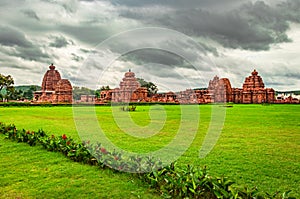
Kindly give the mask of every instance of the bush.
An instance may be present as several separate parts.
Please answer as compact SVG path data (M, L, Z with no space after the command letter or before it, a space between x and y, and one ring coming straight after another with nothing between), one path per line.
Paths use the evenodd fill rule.
M123 106L119 109L123 111L127 111L131 112L136 110L136 106L132 105L133 106L126 106L128 107Z

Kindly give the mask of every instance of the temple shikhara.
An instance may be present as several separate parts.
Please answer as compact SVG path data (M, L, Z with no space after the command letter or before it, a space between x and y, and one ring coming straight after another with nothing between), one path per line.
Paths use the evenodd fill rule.
M135 76L135 74L129 70L123 79L120 83L120 88L102 91L99 98L95 100L96 103L119 102L151 102L174 103L199 104L221 102L228 102L248 104L255 103L274 103L275 99L275 91L271 88L265 88L263 81L256 70L253 71L249 77L246 77L242 88L232 88L231 84L229 79L216 76L210 81L207 89L198 90L189 89L175 93L174 92L160 93L152 95L148 95L147 88L141 87Z
M42 90L40 91L36 91L34 94L34 102L41 103L47 102L50 103L72 103L72 86L69 80L65 79L62 79L60 73L56 70L54 69L56 68L52 63L49 67L49 69L45 74L43 78L42 86Z

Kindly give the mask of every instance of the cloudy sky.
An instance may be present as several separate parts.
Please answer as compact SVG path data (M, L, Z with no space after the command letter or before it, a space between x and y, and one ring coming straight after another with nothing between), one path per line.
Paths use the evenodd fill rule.
M42 78L51 63L55 65L63 78L70 79L73 85L96 88L102 85L117 87L125 72L130 69L135 72L136 76L155 83L159 86L160 91L177 90L188 88L206 87L209 80L215 75L229 78L233 87L242 87L243 81L255 68L263 78L266 87L271 87L277 90L300 90L300 0L266 0L260 1L240 0L110 0L0 0L0 73L13 76L16 85L41 84Z

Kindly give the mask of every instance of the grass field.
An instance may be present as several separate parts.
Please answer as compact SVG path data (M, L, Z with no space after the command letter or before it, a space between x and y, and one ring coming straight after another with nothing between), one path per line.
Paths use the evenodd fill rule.
M257 186L261 190L269 192L293 190L293 196L300 197L299 181L300 171L300 105L272 105L268 106L256 105L235 105L231 108L226 108L226 120L219 140L211 152L203 159L199 158L199 151L208 129L211 118L212 106L208 105L200 106L187 106L191 110L200 109L200 122L196 126L191 120L195 117L192 112L185 118L187 120L185 129L187 136L182 139L189 139L190 131L196 131L196 135L190 147L178 160L179 165L184 164L207 165L210 169L211 174L217 176L224 175L242 185L251 186ZM94 191L83 191L82 183L86 190L96 190L98 196L108 197L112 196L117 198L127 196L137 197L141 194L146 198L152 194L145 186L140 186L139 182L132 182L129 175L116 175L110 171L103 171L90 167L70 162L58 154L48 153L37 148L31 148L22 144L12 143L1 138L0 144L1 156L1 179L1 193L21 193L25 196L32 196L35 187L43 194L43 189L46 196L51 192L59 189L56 183L62 186L67 185L68 189L77 194L85 194ZM154 151L164 147L173 140L178 130L182 115L180 111L180 106L165 106L161 107L138 106L136 112L131 112L130 116L135 123L141 126L154 125L151 127L159 129L158 133L148 138L135 137L125 132L141 134L131 125L123 125L131 121L122 120L128 113L113 111L118 114L113 115L110 107L96 107L96 115L102 129L113 144L125 150L144 153ZM7 123L13 123L19 128L37 130L41 128L50 134L60 135L65 134L70 135L75 139L80 140L73 118L72 107L11 107L7 108L0 108L0 121ZM81 115L88 119L83 121L88 133L91 127L88 118L93 116L87 107L81 107ZM60 181L54 176L60 176L64 170L68 170L67 176L72 181L74 175L76 179L73 184L67 178ZM156 108L165 110L161 117L155 118ZM32 183L43 184L44 178L48 182L44 185L32 186ZM98 187L86 188L95 183ZM106 192L97 192L98 189L105 189ZM33 168L38 173L30 173ZM103 177L98 181L97 175ZM42 170L45 166L50 170ZM131 188L137 191L132 193ZM30 185L26 185L26 179ZM165 117L166 121L160 119Z

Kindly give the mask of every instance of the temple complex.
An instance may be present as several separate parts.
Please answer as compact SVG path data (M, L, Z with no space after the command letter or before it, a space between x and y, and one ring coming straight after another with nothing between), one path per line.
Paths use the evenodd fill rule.
M249 77L246 77L242 88L232 88L229 79L225 78L214 77L214 79L209 82L208 90L211 96L213 102L229 102L246 104L250 104L255 103L255 104L264 103L273 103L275 99L275 91L270 88L265 88L262 78L258 75L258 71L254 70Z
M49 67L49 69L45 74L43 78L42 86L42 90L40 91L36 91L34 94L34 102L41 103L45 102L52 103L72 103L72 86L68 79L61 79L60 73L56 70L55 71L55 67L52 63Z
M141 87L135 76L135 74L129 70L125 75L123 79L120 83L120 87L110 90L101 91L100 98L96 100L96 103L119 102L154 102L171 103L194 104L229 102L246 104L251 103L274 103L275 97L275 91L271 88L265 88L263 81L256 70L253 71L249 77L246 77L242 88L232 88L229 78L220 78L216 76L210 81L207 89L187 89L187 90L174 93L175 92L160 93L148 96L147 88Z

